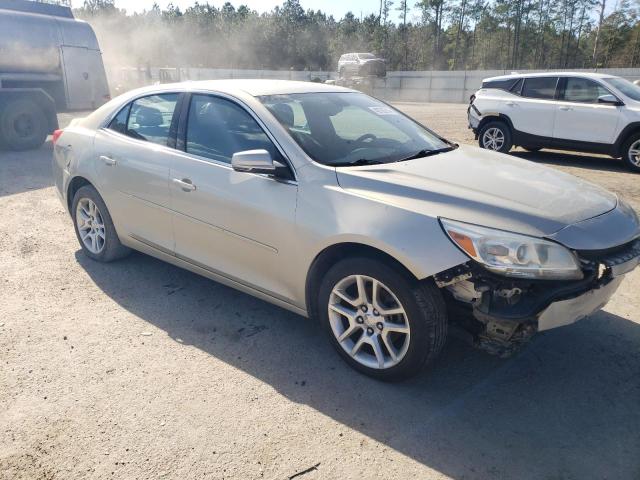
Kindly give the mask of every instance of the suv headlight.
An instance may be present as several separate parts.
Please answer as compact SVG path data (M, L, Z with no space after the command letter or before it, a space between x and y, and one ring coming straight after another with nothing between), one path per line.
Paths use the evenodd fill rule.
M467 255L481 264L490 271L511 277L558 280L581 279L583 274L577 258L570 250L559 244L539 238L503 231L445 219L439 219L449 238Z

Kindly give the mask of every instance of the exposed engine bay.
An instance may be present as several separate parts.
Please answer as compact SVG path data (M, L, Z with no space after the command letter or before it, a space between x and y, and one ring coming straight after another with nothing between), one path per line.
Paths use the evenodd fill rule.
M442 289L448 305L451 321L472 335L474 345L490 353L505 357L510 355L537 332L572 323L602 308L617 288L624 274L631 270L640 263L640 240L606 251L576 252L579 256L584 276L581 280L569 281L560 281L521 279L504 276L490 272L472 260L435 275L436 285Z

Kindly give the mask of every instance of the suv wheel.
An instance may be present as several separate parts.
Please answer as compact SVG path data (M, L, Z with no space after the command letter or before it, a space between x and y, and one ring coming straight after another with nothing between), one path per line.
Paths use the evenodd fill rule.
M72 215L76 234L83 251L88 257L101 262L109 262L126 256L131 250L121 244L109 213L103 200L94 187L86 185L80 188L75 194L72 204Z
M444 303L441 294L433 284L412 279L379 261L368 258L354 258L341 261L329 270L322 282L319 293L319 316L329 335L332 343L342 357L355 369L370 376L387 381L399 380L414 375L437 356L445 343L447 328L447 320Z
M626 141L623 147L622 152L622 156L625 163L629 169L635 172L640 172L640 134L634 134Z
M482 127L479 133L479 144L481 148L487 149L504 153L508 153L512 146L512 136L509 128L503 121L491 121Z

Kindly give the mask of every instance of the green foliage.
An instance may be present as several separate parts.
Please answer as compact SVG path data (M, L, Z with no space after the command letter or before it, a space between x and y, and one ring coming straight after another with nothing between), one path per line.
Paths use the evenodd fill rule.
M389 70L472 69L530 69L612 67L634 67L640 63L640 27L635 6L627 0L617 0L616 9L604 16L599 29L599 13L603 3L612 0L421 0L399 1L379 0L379 12L361 18L349 12L339 20L318 10L305 10L299 0L287 0L269 12L260 14L243 5L236 8L229 1L220 7L198 1L183 11L171 3L162 10L156 3L151 10L131 15L117 8L113 0L85 0L83 7L76 9L75 14L93 24L108 62L119 65L190 66L233 68L318 70L333 70L341 53L359 51L375 52L387 60Z

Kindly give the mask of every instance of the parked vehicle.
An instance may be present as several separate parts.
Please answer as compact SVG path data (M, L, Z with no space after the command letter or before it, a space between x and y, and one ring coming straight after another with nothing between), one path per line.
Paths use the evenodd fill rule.
M39 147L58 126L56 112L95 109L110 99L109 89L100 51L94 32L87 23L75 19L69 7L23 0L0 0L0 95L0 144L14 150L25 150Z
M361 77L369 76L386 77L386 64L384 60L371 53L348 53L341 56L338 62L338 73L340 78Z
M606 74L588 73L554 73L517 74L485 79L481 89L472 96L468 112L469 125L475 133L481 147L506 153L515 145L532 151L546 148L606 154L616 158L621 157L631 170L640 172L640 87L624 79Z
M266 80L220 80L148 87L122 95L54 136L54 178L61 200L70 213L80 245L88 257L107 263L136 249L322 322L338 352L356 369L383 380L410 376L436 357L445 343L450 313L455 309L483 348L506 353L538 331L569 324L601 308L640 260L640 224L635 212L616 195L557 170L475 147L457 146L389 106L360 92L323 84Z

